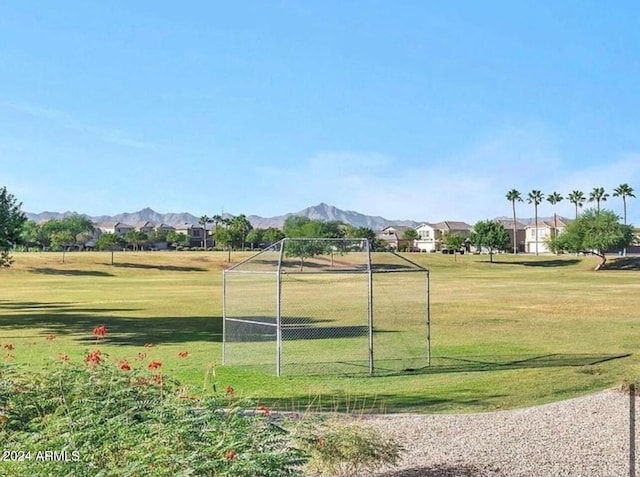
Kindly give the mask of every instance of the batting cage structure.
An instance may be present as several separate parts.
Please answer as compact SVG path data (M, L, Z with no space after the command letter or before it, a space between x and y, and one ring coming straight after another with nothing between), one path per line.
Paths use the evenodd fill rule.
M306 239L286 238L223 272L223 364L245 367L278 375L321 374L394 374L422 369L430 365L431 354L430 323L430 281L427 269L393 252L373 252L367 239Z

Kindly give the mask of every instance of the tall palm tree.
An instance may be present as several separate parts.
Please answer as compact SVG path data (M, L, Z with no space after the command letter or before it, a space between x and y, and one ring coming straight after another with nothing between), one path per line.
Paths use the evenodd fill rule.
M221 224L223 220L223 216L218 214L214 214L210 219L211 223L212 221L214 225L213 236L213 245L215 248L216 244L216 240L219 224Z
M604 202L609 196L609 194L605 192L604 188L600 187L596 187L590 192L589 197L589 202L596 202L596 208L599 215L601 202Z
M538 256L538 206L542 201L545 195L541 191L537 190L532 190L528 195L527 201L529 204L534 203L535 219L535 255Z
M206 225L212 221L210 217L206 215L202 215L199 220L198 222L203 228L203 235L202 246L205 251L206 249L206 244L207 234Z
M547 197L547 201L553 206L562 201L564 198L561 194L557 192L553 192ZM557 234L557 215L555 211L554 212L554 226L553 237L555 238Z
M516 207L515 202L522 202L521 194L517 189L513 189L507 192L506 197L512 204L513 220L513 253L517 255L517 228Z
M625 183L614 189L613 197L621 197L623 201L624 219L624 224L627 225L627 209L626 198L629 197L635 198L634 189Z
M577 220L578 214L578 207L582 208L586 199L583 192L578 190L575 190L568 194L568 199L571 203L575 205L575 217Z
M635 198L634 189L627 184L625 183L614 189L613 197L621 197L623 201L624 224L627 225L627 209L626 198L631 197ZM623 255L626 256L627 251L626 246L623 250Z

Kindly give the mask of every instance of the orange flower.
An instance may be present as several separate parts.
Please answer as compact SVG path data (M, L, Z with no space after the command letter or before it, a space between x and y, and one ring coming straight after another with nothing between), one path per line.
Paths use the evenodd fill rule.
M161 362L155 360L148 364L148 369L151 370L157 369L161 367Z
M186 351L180 351L178 354L178 355L180 358L184 358L188 356L190 354Z
M105 325L100 325L93 328L93 334L98 338L102 338L106 337L107 329Z
M260 412L266 417L270 415L270 410L265 406L261 404L261 405L258 406L258 411Z
M62 361L67 361L69 360L69 356L66 354L59 354L58 358Z
M226 396L229 397L233 397L234 393L234 388L231 386L227 386L226 389Z
M235 460L236 456L236 452L232 449L230 449L225 452L224 456L227 461L231 461Z
M126 359L124 359L119 361L119 368L122 370L126 371L130 371L131 370L131 366L130 365Z
M56 338L55 335L49 334L51 335L47 335L46 338L47 341L52 341Z
M94 366L100 363L101 361L101 353L98 349L94 351L89 353L85 356L85 360L89 365Z
M13 344L9 343L10 344L6 344L5 343L4 348L10 351L15 349Z

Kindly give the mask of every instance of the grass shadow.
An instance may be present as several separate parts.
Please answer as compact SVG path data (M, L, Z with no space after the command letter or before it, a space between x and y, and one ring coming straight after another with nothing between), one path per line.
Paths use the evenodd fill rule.
M61 303L15 302L5 301L0 303L0 307L10 311L0 316L0 329L4 330L5 338L9 330L21 331L37 329L39 333L46 335L50 334L70 337L80 344L96 343L92 331L95 326L105 325L108 331L104 343L122 346L139 346L149 343L156 344L183 343L199 341L222 342L222 320L220 316L138 317L119 315L117 314L136 311L131 309L111 308L76 307L73 303Z
M609 260L602 270L615 270L640 271L640 257L633 256L635 257L625 257L617 258L613 260Z
M72 276L82 276L105 277L113 277L114 275L110 273L102 271L90 270L65 269L61 269L46 267L34 267L29 269L30 273L35 273L49 275Z
M153 270L167 271L188 272L205 272L208 270L206 268L190 266L161 265L154 265L137 263L123 262L116 262L112 265L107 263L104 263L105 266L112 266L118 268L136 269Z
M494 261L493 263L501 265L517 265L531 267L558 267L576 265L582 261L579 259L550 259L546 260L535 260L529 261L524 260L512 261Z
M481 469L474 466L462 464L458 465L446 464L435 464L430 466L407 468L409 469L401 469L384 472L376 475L378 477L501 477L506 475L498 471L490 471L486 469Z

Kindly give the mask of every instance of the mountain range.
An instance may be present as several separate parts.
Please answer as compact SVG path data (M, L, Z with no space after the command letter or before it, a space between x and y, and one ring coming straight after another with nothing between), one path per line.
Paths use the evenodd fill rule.
M370 216L353 211L346 211L324 203L309 207L299 211L272 217L263 217L255 215L246 216L248 220L255 228L282 227L286 218L290 216L302 216L317 220L330 221L338 221L358 227L367 227L373 230L380 230L388 226L407 226L416 227L421 223L411 220L391 220L378 216ZM189 213L173 213L161 214L150 208L145 208L139 211L130 213L123 213L112 216L89 216L85 214L80 214L89 218L95 223L118 222L134 225L149 221L156 223L162 223L175 226L186 223L195 224L199 223L199 218ZM28 219L37 223L53 219L61 219L75 213L68 211L63 213L57 212L25 213ZM226 218L233 217L228 214L221 214Z

